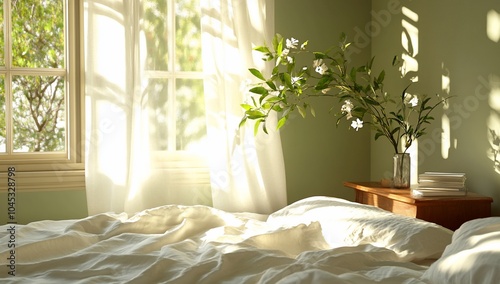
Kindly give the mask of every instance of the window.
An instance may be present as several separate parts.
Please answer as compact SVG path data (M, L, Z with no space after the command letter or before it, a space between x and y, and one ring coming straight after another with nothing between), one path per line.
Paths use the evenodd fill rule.
M141 49L146 51L141 59L144 65L145 75L144 93L148 95L148 101L151 112L149 125L154 127L149 134L155 136L151 141L158 141L153 149L161 152L188 151L195 150L199 143L206 135L205 108L203 92L202 56L201 47L201 10L199 0L142 0L143 12L140 22L141 33L143 37Z
M81 76L82 59L80 53L81 48L80 15L81 7L76 2L82 1L56 0L0 0L0 135L0 173L4 174L10 166L16 168L18 184L20 188L30 189L83 187L84 183L83 148L83 129L82 124L83 100Z
M142 93L147 100L148 123L151 161L154 174L150 181L156 181L164 187L175 183L175 188L184 194L176 194L176 203L199 204L211 204L210 178L206 152L207 135L205 111L204 82L202 55L201 11L200 0L142 0L142 14L139 21L140 33L140 46L142 78Z

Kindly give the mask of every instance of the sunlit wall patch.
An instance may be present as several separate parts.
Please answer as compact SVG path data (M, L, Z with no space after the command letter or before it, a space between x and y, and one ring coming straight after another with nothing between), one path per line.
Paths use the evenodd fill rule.
M487 19L486 24L487 22L486 29L487 35L489 39L495 42L499 42L500 40L500 13L494 10L490 10L487 14L486 20Z

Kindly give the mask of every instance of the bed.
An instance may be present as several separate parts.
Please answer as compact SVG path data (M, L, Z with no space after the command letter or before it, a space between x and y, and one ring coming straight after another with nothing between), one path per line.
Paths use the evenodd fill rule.
M500 216L470 221L454 232L435 224L394 214L374 207L337 198L316 196L298 201L269 215L226 212L205 206L168 205L146 210L133 215L109 213L96 215L77 220L45 221L34 222L27 225L15 225L15 233L9 224L0 227L0 258L2 262L0 282L5 283L494 283L500 276ZM8 245L14 235L15 255Z

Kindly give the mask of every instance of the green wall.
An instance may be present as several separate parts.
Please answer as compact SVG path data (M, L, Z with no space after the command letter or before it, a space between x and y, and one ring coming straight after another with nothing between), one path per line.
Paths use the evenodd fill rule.
M321 49L336 41L339 32L343 31L347 33L355 48L360 51L353 59L362 62L375 55L375 69L386 69L386 91L401 93L407 81L401 79L401 70L390 66L394 55L407 55L415 64L406 68L406 78L417 76L419 81L410 88L411 93L453 95L448 110L441 109L433 113L435 120L427 129L428 134L420 139L418 146L418 157L414 154L414 182L419 172L431 171L466 172L468 189L494 198L493 215L500 215L500 157L497 153L500 149L500 41L500 2L487 0L475 1L430 0L412 1L389 0L385 1L276 0L275 30L287 37L294 37L300 40L309 39L311 47ZM393 151L388 142L382 139L375 141L365 128L358 133L334 126L335 119L328 112L328 105L318 102L316 118L294 119L281 131L287 178L288 198L290 202L312 195L328 195L349 198L348 191L340 185L345 180L378 180L391 177Z
M434 113L435 121L428 129L428 134L419 140L417 172L434 171L465 172L467 176L467 183L470 191L493 197L493 214L500 215L500 170L499 157L494 158L494 153L499 150L500 118L500 33L500 2L485 0L475 1L421 0L419 1L398 1L401 9L389 19L380 18L380 32L372 35L372 53L388 64L383 68L390 69L390 60L394 54L410 54L418 64L412 75L418 76L418 81L410 90L415 93L440 94L453 96L448 109ZM390 172L390 162L391 150L385 147L382 142L372 142L371 153L371 179L376 180ZM397 79L399 72L395 69L389 81L386 75L386 84L395 91L401 92L402 80ZM373 11L382 15L387 11L387 3L396 1L373 1ZM416 34L412 41L412 45L402 46L402 38L407 38L407 34ZM488 24L491 30L488 35Z
M18 191L16 194L16 219L19 224L24 224L35 221L49 219L49 220L72 219L87 217L87 212L86 195L85 190L67 190L69 191L35 192L26 192ZM2 204L0 208L5 211L0 215L0 224L5 224L7 221L7 194L3 191L0 195L0 200Z
M353 200L354 195L353 191L342 186L342 182L348 180L354 181L369 180L370 154L370 142L369 131L358 131L348 130L348 125L344 123L336 129L336 116L329 112L331 100L327 99L315 102L316 117L310 116L303 120L298 113L281 130L281 137L285 161L288 201L292 202L308 196L321 195L340 197ZM337 43L341 32L345 32L348 36L353 37L356 30L361 29L370 21L371 1L309 0L275 0L275 31L287 38L293 37L301 41L309 40L309 50L325 50ZM355 47L356 52L351 59L358 64L364 64L370 60L370 47L369 42L363 43L360 39L360 44Z

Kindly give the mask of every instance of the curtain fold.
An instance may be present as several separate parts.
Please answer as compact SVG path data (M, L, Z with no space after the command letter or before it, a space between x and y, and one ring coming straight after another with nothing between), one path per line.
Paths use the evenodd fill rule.
M161 148L167 138L161 133L163 114L169 111L158 112L164 101L163 96L169 91L147 74L145 59L149 51L145 43L147 35L140 28L144 2L137 0L85 0L86 106L86 167L87 197L89 214L111 211L133 213L141 210L166 204L182 204L186 205L203 204L230 211L244 211L260 213L269 213L286 205L286 196L284 167L279 134L275 132L254 137L252 127L239 130L238 125L243 113L240 104L245 98L245 90L241 84L250 78L249 67L265 68L261 59L252 52L252 47L270 39L273 32L273 1L258 0L234 1L202 1L202 38L205 104L207 136L195 148L176 151Z

